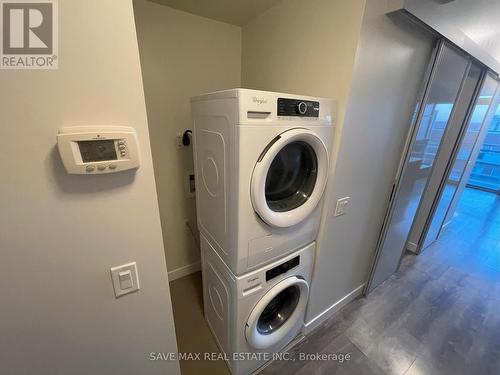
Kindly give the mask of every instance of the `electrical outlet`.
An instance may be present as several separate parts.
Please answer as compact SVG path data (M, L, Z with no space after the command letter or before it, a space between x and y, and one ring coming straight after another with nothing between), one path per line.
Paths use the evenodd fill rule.
M181 149L183 145L182 140L182 136L184 135L180 132L177 132L176 135L175 140L176 138L176 145L178 149Z
M186 198L191 198L195 197L196 188L195 183L195 175L193 170L189 170L186 172L185 183L185 192Z
M346 214L347 205L348 205L350 197L345 197L337 200L336 206L334 214L335 217L340 216Z

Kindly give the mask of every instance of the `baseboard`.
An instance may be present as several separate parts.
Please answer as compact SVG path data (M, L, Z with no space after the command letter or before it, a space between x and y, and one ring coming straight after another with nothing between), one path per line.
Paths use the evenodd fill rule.
M410 241L408 241L406 247L407 250L411 252L416 254L417 253L417 249L418 245L417 244Z
M194 263L186 265L187 266L180 267L171 271L168 271L168 276L169 282L199 271L200 271L201 267L201 262L199 261Z
M304 324L303 334L307 334L309 333L320 325L343 307L361 295L365 286L364 282L363 284L357 287L325 310L315 317L310 321Z

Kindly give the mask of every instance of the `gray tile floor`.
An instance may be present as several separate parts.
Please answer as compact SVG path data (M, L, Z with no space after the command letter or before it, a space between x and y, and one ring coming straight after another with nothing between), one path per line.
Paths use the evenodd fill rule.
M276 361L264 370L262 374L406 374L500 374L500 196L472 189L466 189L453 222L448 225L438 241L432 245L420 256L406 255L400 271L375 290L369 297L356 300L331 318L290 351L296 361ZM298 361L300 352L305 353L350 353L352 360L341 363L333 361Z

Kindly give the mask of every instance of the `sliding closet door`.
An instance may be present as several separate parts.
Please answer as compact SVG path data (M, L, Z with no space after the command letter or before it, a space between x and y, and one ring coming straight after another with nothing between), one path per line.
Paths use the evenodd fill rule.
M406 248L418 253L420 252L421 241L420 240L427 228L429 218L434 210L436 203L436 198L440 193L442 185L453 158L454 153L463 133L467 119L470 114L475 98L480 90L480 84L483 70L482 66L473 63L470 68L466 79L454 107L453 114L450 119L446 132L443 138L439 154L435 160L434 166L421 200L413 224Z
M445 217L450 217L454 214L451 211L451 203L458 200L463 189L458 188L465 185L467 181L463 178L466 168L470 161L472 153L477 144L478 139L484 126L488 126L485 120L490 116L487 116L492 107L493 99L498 86L498 81L493 75L486 75L467 122L466 127L458 147L453 158L453 162L445 174L446 178L441 183L440 193L434 196L434 210L430 212L425 228L419 241L423 250L436 241L445 222Z
M372 290L397 270L419 204L432 170L456 103L462 89L466 82L471 64L468 57L445 43L441 43L435 57L430 75L420 104L413 122L407 149L406 149L396 177L392 195L376 250L376 257L365 293Z
M462 194L466 187L468 187L473 173L476 168L478 160L480 156L484 157L484 145L488 135L491 134L491 129L496 129L496 119L500 114L500 81L498 81L499 86L498 86L493 102L487 115L482 128L477 138L476 143L464 171L460 182L451 204L448 210L443 226L445 226L450 223L454 216L454 214L460 200Z

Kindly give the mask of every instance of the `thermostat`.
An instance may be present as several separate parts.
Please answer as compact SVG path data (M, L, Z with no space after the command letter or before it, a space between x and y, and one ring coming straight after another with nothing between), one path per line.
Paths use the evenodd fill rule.
M59 130L57 137L57 142L60 155L67 172L71 174L98 174L111 173L138 168L140 165L139 149L135 129L131 127L119 126L77 126L73 127L64 127Z

